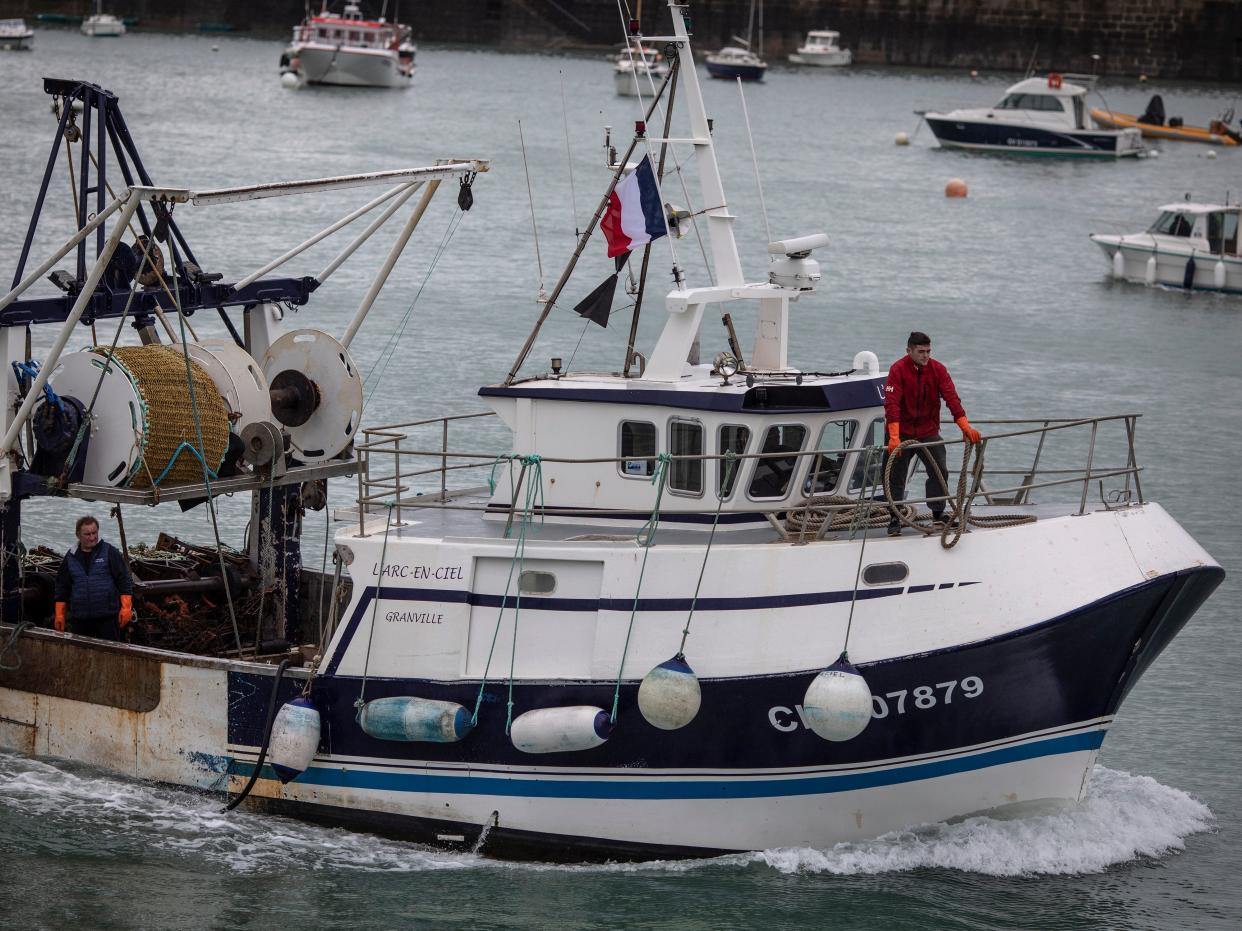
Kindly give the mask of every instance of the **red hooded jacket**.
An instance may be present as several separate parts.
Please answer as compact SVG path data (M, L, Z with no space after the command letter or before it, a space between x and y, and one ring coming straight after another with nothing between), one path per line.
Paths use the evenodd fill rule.
M922 439L939 433L940 403L942 397L955 420L966 415L947 368L934 359L929 359L925 366L916 366L909 356L904 356L890 367L885 385L885 407L886 423L899 423L901 437Z

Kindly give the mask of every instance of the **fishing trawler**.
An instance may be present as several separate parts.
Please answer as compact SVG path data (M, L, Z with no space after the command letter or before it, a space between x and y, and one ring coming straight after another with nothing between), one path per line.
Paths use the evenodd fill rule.
M374 20L365 19L357 2L348 2L340 15L330 13L326 0L322 9L295 28L292 41L282 54L280 63L282 82L346 86L407 87L412 83L416 51L410 26L388 21L382 16Z
M685 5L670 1L672 33L643 40L666 51L672 66L614 166L613 179L506 377L478 391L488 411L366 427L355 404L334 405L309 438L297 422L314 399L348 398L352 325L340 338L285 336L255 272L228 286L184 274L215 305L247 306L273 417L242 428L248 488L296 487L305 459L357 474L357 493L334 539L338 584L320 636L276 669L255 659L153 651L26 628L10 634L0 682L0 742L70 757L137 776L238 794L252 807L499 856L581 859L689 856L771 847L822 846L949 818L1082 799L1103 739L1128 691L1224 577L1220 567L1143 489L1134 445L1135 413L991 424L963 454L945 524L933 525L918 498L892 502L882 454L884 376L874 352L857 350L845 368L805 371L789 365L796 304L814 292L826 236L813 232L771 240L762 275L744 275L691 50ZM625 356L617 372L571 371L554 356L542 372L525 372L543 323L567 293L576 261L598 226L613 259L641 266ZM658 339L645 354L637 345L637 321L652 250L669 248L675 272ZM660 192L665 153L675 144L693 152L702 208L673 211ZM206 205L271 188L197 191L135 187L143 203ZM702 222L711 269L695 282L676 254L676 235ZM10 449L32 407L52 404L37 377L6 405ZM615 274L573 307L590 321L610 324ZM684 133L648 130L675 83L689 126ZM80 315L105 275L119 227L71 303ZM69 493L150 502L150 493L104 483L68 487ZM101 675L87 683L46 674L90 653ZM509 443L488 450L471 427L494 417ZM279 558L278 518L253 522ZM754 339L744 351L732 315L749 311ZM303 302L323 276L280 283ZM907 532L875 536L895 512ZM211 495L202 481L165 494ZM108 219L101 210L79 241Z

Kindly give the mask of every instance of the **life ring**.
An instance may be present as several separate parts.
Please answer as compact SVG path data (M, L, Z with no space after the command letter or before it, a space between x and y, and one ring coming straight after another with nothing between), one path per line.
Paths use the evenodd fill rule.
M1047 80L1049 88L1054 89L1060 89L1063 83L1063 79L1061 73L1050 73Z

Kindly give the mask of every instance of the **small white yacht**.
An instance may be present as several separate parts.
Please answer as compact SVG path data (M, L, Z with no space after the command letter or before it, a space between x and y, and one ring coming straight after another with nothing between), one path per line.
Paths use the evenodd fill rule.
M83 19L80 29L83 35L94 37L119 37L125 35L127 29L122 19L112 14L102 12L102 0L96 0L93 14Z
M27 50L32 48L34 32L25 23L23 19L0 19L0 49L7 50Z
M654 49L643 46L638 40L633 45L622 48L614 60L614 80L617 94L621 96L651 96L669 71L669 64L662 54Z
M790 63L823 67L845 66L852 63L852 52L848 49L842 49L839 44L840 35L838 31L824 30L816 30L808 32L805 43L788 56Z
M1191 289L1242 293L1242 255L1239 251L1239 218L1242 213L1242 205L1183 202L1161 206L1158 220L1145 232L1123 235L1094 234L1089 238L1105 252L1114 278Z
M1087 87L1069 81L1062 75L1054 73L1044 78L1028 78L1008 88L1004 97L994 107L954 110L946 113L928 112L922 114L942 147L984 151L1084 157L1115 157L1136 156L1144 150L1138 129L1100 129L1088 115L1086 105Z
M412 83L416 50L410 26L389 22L382 17L372 20L364 18L358 2L348 2L340 15L330 12L326 0L319 13L307 17L294 31L293 39L282 55L280 63L282 80L293 85L304 83L345 86L406 87Z

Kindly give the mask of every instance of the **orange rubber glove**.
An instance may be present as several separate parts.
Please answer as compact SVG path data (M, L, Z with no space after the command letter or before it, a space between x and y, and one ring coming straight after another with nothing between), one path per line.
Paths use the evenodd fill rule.
M900 437L900 423L887 423L888 441L887 448L890 453L900 456L901 452L899 448L901 442Z
M118 617L119 628L124 629L131 621L133 616L132 599L132 595L126 594L120 595L121 606Z
M971 426L967 418L963 416L956 419L956 423L962 431L964 439L969 443L976 444L980 442L981 438L981 434Z
M67 610L67 603L63 602L55 602L54 629L59 632L65 632Z

